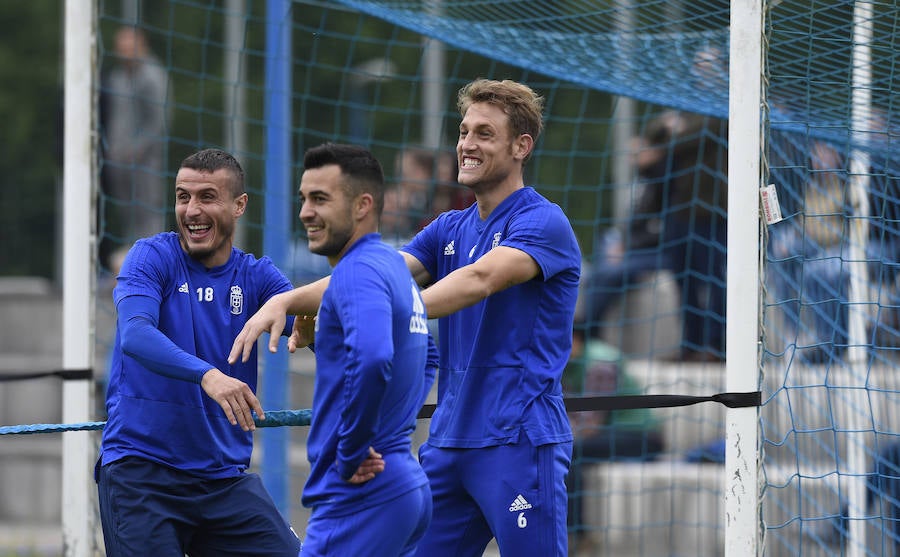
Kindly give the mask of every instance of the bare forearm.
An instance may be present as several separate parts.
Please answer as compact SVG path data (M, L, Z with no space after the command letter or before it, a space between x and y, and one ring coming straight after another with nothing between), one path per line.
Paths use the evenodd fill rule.
M269 346L270 352L276 353L280 336L283 332L288 315L316 315L324 292L331 278L327 277L313 283L273 296L247 321L235 340L228 358L229 363L234 363L239 360L246 362L253 350L259 337L266 332L270 333Z
M278 295L279 299L278 303L283 305L286 314L295 315L315 315L318 311L323 295L330 281L330 277L325 277L315 282L296 288L288 292Z
M477 303L493 293L487 282L470 266L465 266L454 271L436 283L422 291L422 297L429 318L440 318Z
M491 250L475 262L457 269L424 290L422 296L429 318L437 318L446 316L466 307L476 304L491 295L531 279L538 275L540 270L534 260L526 252L513 248L500 246Z

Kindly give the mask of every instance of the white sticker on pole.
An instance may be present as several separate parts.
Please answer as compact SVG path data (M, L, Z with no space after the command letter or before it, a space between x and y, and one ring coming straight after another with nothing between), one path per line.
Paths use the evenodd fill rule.
M762 207L766 222L769 226L782 220L783 218L776 190L774 183L760 188L760 192Z

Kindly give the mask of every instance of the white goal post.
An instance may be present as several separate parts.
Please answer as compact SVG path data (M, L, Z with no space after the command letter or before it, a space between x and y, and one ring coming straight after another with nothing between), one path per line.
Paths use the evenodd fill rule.
M760 390L759 307L760 263L759 248L759 220L760 154L763 122L761 116L763 15L762 0L731 0L729 83L728 216L726 356L726 387L729 392L748 392ZM725 510L725 555L729 557L761 555L760 503L759 407L729 408L726 413Z
M95 211L95 177L93 124L95 111L93 99L96 70L96 6L94 0L68 0L65 4L65 73L63 208L63 363L63 369L93 369L94 257L92 224ZM65 557L87 557L93 553L92 541L95 519L92 474L94 451L90 436L83 432L74 431L62 433L62 510L63 549ZM90 419L93 383L91 378L63 381L63 422L68 423L86 422Z

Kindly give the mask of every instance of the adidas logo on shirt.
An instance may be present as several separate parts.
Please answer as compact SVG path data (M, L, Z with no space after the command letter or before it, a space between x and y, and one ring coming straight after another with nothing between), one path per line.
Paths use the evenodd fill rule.
M181 293L189 293L189 289L187 281L179 287L178 291Z
M509 510L511 512L517 512L522 511L533 508L531 504L520 494L519 494L510 505Z
M454 241L451 240L445 247L444 250L444 255L447 256L454 255L455 253Z

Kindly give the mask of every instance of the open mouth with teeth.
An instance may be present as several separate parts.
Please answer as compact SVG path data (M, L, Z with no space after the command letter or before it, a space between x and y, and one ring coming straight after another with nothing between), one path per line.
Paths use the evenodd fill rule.
M466 169L471 169L480 166L481 161L473 158L464 157L462 161L461 168Z
M208 224L189 224L185 226L185 227L191 239L201 239L205 237L209 232L212 228L212 226Z
M323 226L313 225L309 225L305 227L308 236L309 235L314 234L324 229L324 227Z

